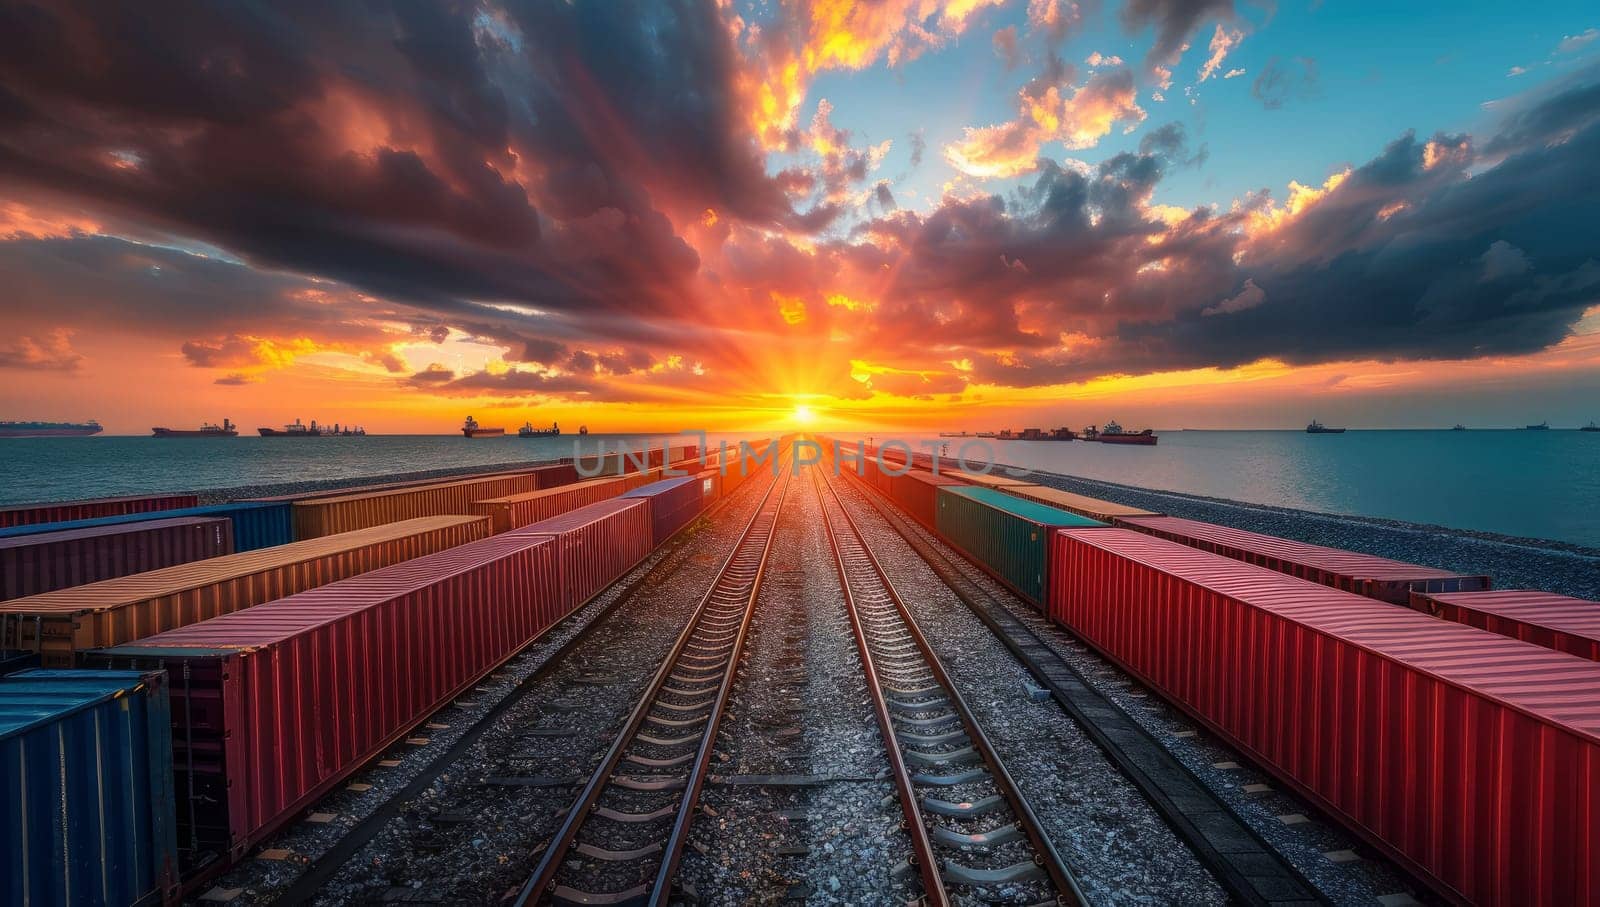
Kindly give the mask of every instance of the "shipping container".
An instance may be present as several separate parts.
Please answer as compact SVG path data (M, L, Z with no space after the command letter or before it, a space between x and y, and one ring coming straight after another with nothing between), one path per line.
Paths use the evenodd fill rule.
M232 524L225 517L183 517L0 538L0 600L16 598L233 553Z
M1049 555L1048 534L1053 527L1084 527L1105 528L1105 524L1054 508L1008 495L991 488L949 485L937 487L936 531L939 535L1031 604L1042 607Z
M568 485L477 501L472 503L468 512L491 518L493 532L505 532L547 519L586 505L616 497L629 489L629 478L625 476L584 480Z
M1411 607L1434 616L1591 660L1600 661L1600 603L1541 591L1527 590L1499 590L1467 593L1412 593Z
M622 498L647 500L650 505L653 546L659 546L700 514L704 508L702 484L696 477L664 479L626 492Z
M155 519L168 519L186 517L226 517L232 524L234 552L242 552L294 542L292 514L289 503L257 502L235 502L228 503L45 524L31 524L0 529L0 538L12 538L46 532L66 531L116 525L127 525Z
M293 508L296 538L309 539L413 518L473 513L472 502L535 491L538 480L530 473L523 472L492 478L446 481L418 487L295 502Z
M707 509L724 495L722 477L717 469L713 467L699 471L694 477L699 483L702 495L702 509Z
M173 699L172 738L175 752L179 842L188 868L211 857L234 861L408 733L417 724L544 632L560 586L555 547L547 538L510 534L493 536L129 644L92 653L90 663L113 668L163 668L169 673Z
M1119 518L1116 524L1200 549L1394 604L1408 605L1411 592L1456 592L1488 590L1490 577L1462 574L1339 549L1305 543L1198 521L1165 516Z
M1595 904L1600 892L1600 665L1126 529L1068 530L1053 533L1050 617L1165 696L1304 797L1459 902L1516 905Z
M936 531L937 521L937 492L940 487L964 485L961 481L952 477L918 470L889 479L889 496L923 526Z
M491 479L527 475L533 475L537 488L551 487L577 480L574 467L568 463L490 472L366 484L299 492L281 495L244 499L251 501L289 502L304 501L396 490L412 489L448 481L463 481Z
M992 471L985 473L955 469L941 471L970 484L991 488L1012 489L1031 489L1039 487L1034 483L1027 480L1029 475L1011 476L1005 473L1003 467L997 467Z
M234 611L488 536L488 520L473 515L424 518L250 552L235 554L17 599L0 603L0 646L38 651L47 667L71 667L75 652L127 642Z
M0 506L0 528L43 523L56 523L104 517L172 510L197 506L198 497L191 493L114 497L74 501L21 504Z
M586 506L516 530L509 534L522 537L551 539L557 549L560 568L560 587L559 606L551 617L552 621L566 615L606 588L630 570L653 551L650 500L627 498L608 500Z
M10 905L129 905L175 898L178 873L169 699L165 674L124 671L53 671L32 669L0 678L0 865L0 902Z
M1031 485L1017 485L1002 488L1008 493L1107 523L1128 517L1160 516L1159 514L1143 509L1101 500L1047 486Z

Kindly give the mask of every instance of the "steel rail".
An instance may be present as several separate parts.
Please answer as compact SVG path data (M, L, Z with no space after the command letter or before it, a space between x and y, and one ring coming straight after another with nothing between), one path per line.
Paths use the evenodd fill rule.
M562 665L613 615L643 590L664 582L683 568L685 558L679 558L693 536L686 526L665 543L668 548L654 566L619 589L619 594L477 719L448 746L434 756L418 774L386 798L312 862L276 899L282 903L310 903L327 883L332 881L350 860L466 753L484 734L552 672ZM579 618L586 602L504 660L499 667L514 660ZM696 522L719 515L733 503L730 497L716 501ZM415 723L418 728L457 706L453 702ZM599 598L617 587L608 586L590 599Z
M547 901L578 904L665 903L671 892L671 886L709 765L720 721L733 684L790 481L781 475L770 485L734 547L620 731L577 798L514 902L519 906ZM593 846L578 851L605 862L638 862L660 857L653 879L617 892L593 892L557 883L567 855L580 846L578 839L604 793L618 785L617 767L641 737L640 728L662 706L661 694L677 692L665 685L691 660L709 660L722 672L713 701L696 706L709 706L703 718L655 719L668 726L704 723L699 735L670 739L668 747L698 740L677 805L671 811L674 822L665 844L612 853ZM739 602L738 625L730 644L704 649L718 654L686 657L686 652L711 621L732 621L721 614ZM629 815L613 811L601 817L627 823L646 823L664 818L665 814ZM678 780L659 775L657 783L676 785ZM709 677L687 679L691 683L705 683ZM705 634L727 634L726 627Z
M983 765L989 780L1012 813L1014 828L1026 840L1035 863L1041 866L1060 904L1082 905L1089 903L1070 868L1044 832L1041 824L894 586L826 474L826 465L818 485L828 490L822 501L824 520L864 665L874 665L881 653L873 652L851 583L863 583L876 588L892 609L891 627L909 637L926 668ZM915 798L915 778L908 774L903 759L891 758L909 821L920 823L927 838L953 855L966 847L983 848L990 836L1004 842L1005 826L983 835L962 835L929 822L928 813ZM931 864L939 882L926 892L934 903L949 903L944 876L951 876L956 883L974 887L997 883L1004 873L986 876L983 871L973 871L947 858ZM874 703L884 727L886 750L895 751L903 744L905 733L893 724L884 688L875 682L872 688ZM829 497L842 520L835 520L828 505ZM865 569L849 570L850 561L864 565ZM877 677L875 669L869 667L869 677ZM904 798L906 790L913 791L910 799ZM847 558L845 548L853 549Z

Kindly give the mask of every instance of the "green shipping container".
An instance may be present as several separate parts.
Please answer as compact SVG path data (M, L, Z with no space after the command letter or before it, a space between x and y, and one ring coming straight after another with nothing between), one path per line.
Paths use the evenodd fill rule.
M940 536L961 550L1035 606L1041 606L1048 573L1049 530L1056 527L1088 528L1108 526L1104 523L985 487L945 486L938 488L937 529Z

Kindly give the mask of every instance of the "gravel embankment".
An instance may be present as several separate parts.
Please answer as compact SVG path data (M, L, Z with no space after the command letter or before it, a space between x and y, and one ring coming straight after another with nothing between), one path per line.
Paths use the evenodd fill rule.
M899 830L899 806L882 802L894 788L880 773L884 766L883 747L846 617L810 479L793 479L769 560L728 713L720 729L712 781L704 790L679 877L708 905L797 903L850 904L904 902L912 894L889 879L889 869L909 854L909 840ZM803 784L753 783L761 775L787 776Z
M1167 491L1154 491L1108 482L1034 471L1029 481L1165 514L1203 521L1470 574L1487 574L1494 579L1494 587L1540 589L1588 599L1600 599L1600 550L1571 544L1375 518L1340 515L1253 504Z
M836 480L836 488L886 572L1056 846L1073 869L1093 902L1107 904L1172 904L1175 892L1183 892L1184 904L1226 904L1227 896L1160 816L1053 700L1034 698L1031 676L982 622L977 619L904 540L868 504L857 485Z
M678 546L663 549L586 606L571 621L512 660L412 733L426 744L399 743L379 761L354 774L349 783L307 811L310 820L292 824L215 884L218 899L230 893L235 904L274 903L307 865L425 769L433 759L613 603L627 585L667 557L666 573L608 615L590 636L511 708L414 802L410 803L321 891L321 903L338 904L388 899L443 903L493 903L524 880L532 868L535 846L547 839L578 788L568 783L540 787L527 779L586 779L731 549L760 498L758 482L750 482L713 519L700 523Z
M926 530L914 527L921 539L939 550L972 581L1029 627L1042 641L1063 657L1089 684L1135 720L1290 862L1333 903L1388 903L1403 904L1416 897L1428 903L1429 897L1402 871L1298 799L1280 789L1273 779L1253 767L1245 758L1203 730L1125 673L1047 620ZM944 615L943 619L925 621L922 628L938 651L965 652L976 642L993 647L1009 660L1009 653L926 566L864 499L857 520L883 527L887 569L898 584L901 580L891 563L913 574L927 573L933 592L926 607ZM942 643L935 634L946 619L968 629ZM946 666L957 676L967 673L966 658L947 657ZM1025 670L1011 660L1018 683L1033 687Z

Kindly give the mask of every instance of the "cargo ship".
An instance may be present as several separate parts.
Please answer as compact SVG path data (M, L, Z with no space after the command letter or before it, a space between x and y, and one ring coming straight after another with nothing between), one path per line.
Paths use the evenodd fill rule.
M586 425L581 425L577 433L581 436L586 436L590 433Z
M363 437L367 434L362 426L342 427L337 423L330 427L319 426L315 419L307 427L297 418L293 424L286 425L282 430L263 427L257 430L262 437Z
M0 437L55 437L88 436L100 433L104 428L95 420L91 419L84 423L62 423L31 421L0 421Z
M518 430L518 436L523 438L538 437L551 437L558 436L562 433L557 423L553 423L549 429L536 429L532 426L531 421L525 421L524 425Z
M235 437L239 434L237 428L229 419L225 418L221 426L208 423L204 423L200 429L194 430L176 430L163 427L156 427L152 429L153 437L164 438L212 438Z
M497 437L504 436L505 432L504 428L494 428L482 427L470 414L466 419L461 430L463 435L468 438L489 437Z
M1116 421L1108 421L1102 430L1092 425L1085 429L1082 436L1084 441L1097 441L1103 443L1145 446L1155 446L1158 442L1158 437L1151 428L1137 432L1125 431Z
M1306 433L1311 434L1345 433L1346 428L1329 428L1318 421L1314 419L1305 429Z
M1536 431L1544 431L1549 430L1550 427L1547 421L1536 424L1530 424L1525 426L1525 430Z
M1600 424L1596 424L1593 420L1586 425L1579 428L1579 431L1584 432L1600 432Z

